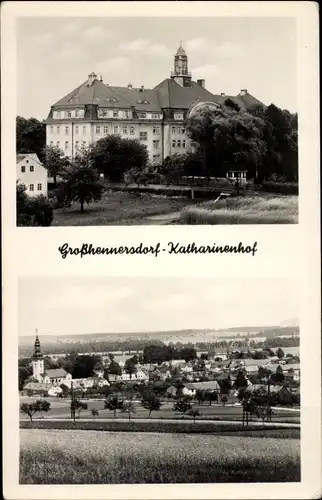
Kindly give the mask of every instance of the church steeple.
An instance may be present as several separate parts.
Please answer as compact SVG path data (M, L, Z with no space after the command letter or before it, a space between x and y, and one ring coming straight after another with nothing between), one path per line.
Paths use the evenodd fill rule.
M42 355L41 350L40 341L38 335L38 330L36 330L36 337L34 345L34 351L32 363L33 371L33 377L39 381L40 383L43 379L44 369L44 359Z
M188 58L186 53L182 45L182 42L180 42L180 45L174 57L174 71L171 72L171 77L175 82L184 87L191 87L191 73L188 72Z
M38 331L36 328L36 339L34 345L34 352L33 356L34 358L38 358L42 357L41 350L41 348L40 343L38 335Z

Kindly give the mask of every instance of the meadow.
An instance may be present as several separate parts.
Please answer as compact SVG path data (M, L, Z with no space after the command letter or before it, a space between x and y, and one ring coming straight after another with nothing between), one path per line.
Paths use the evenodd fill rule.
M202 224L206 225L227 224L289 224L298 222L298 196L256 196L239 196L231 198L221 199L216 202L212 200L198 205L188 207L183 210L180 215L179 222L183 224L198 225Z
M24 429L20 431L20 484L111 484L134 483L172 483L281 482L300 481L300 439L263 438L236 436L147 433L133 433L89 431Z
M256 195L252 194L219 200L202 201L192 200L186 196L171 196L167 194L155 194L147 192L132 192L107 190L101 201L85 206L85 212L81 214L79 204L73 203L70 208L55 208L52 226L90 226L125 225L206 224L279 224L298 223L298 196Z

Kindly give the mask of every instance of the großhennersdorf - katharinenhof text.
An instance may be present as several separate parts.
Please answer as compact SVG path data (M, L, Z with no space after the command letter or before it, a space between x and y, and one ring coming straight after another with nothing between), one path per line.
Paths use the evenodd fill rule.
M187 244L183 244L176 242L169 241L165 246L161 247L160 241L154 245L146 245L142 244L130 246L126 245L122 246L113 246L107 247L99 246L95 246L90 243L84 243L77 247L71 247L67 242L57 248L64 260L69 255L83 257L89 255L120 255L124 254L129 255L154 255L156 258L161 252L165 252L171 255L194 254L221 254L225 253L236 254L246 254L254 256L257 251L257 242L247 245L242 242L237 243L233 245L218 245L214 243L210 245L198 245L194 242Z

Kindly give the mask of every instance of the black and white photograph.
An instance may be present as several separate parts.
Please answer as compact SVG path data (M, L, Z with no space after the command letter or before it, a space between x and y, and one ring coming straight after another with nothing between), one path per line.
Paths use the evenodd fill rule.
M293 224L298 222L298 162L297 37L295 17L189 17L25 17L17 19L16 197L18 226L194 225L261 224Z
M20 456L20 484L212 483L285 482L300 481L300 334L298 314L298 289L293 280L262 278L217 279L209 278L109 278L94 277L70 278L25 278L19 281L18 302L19 344Z

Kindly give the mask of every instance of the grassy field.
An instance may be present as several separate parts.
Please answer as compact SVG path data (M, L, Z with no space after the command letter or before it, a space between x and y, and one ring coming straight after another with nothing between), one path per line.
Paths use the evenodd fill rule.
M279 196L269 195L236 197L217 201L197 202L183 196L172 197L164 195L147 193L134 193L108 190L101 201L85 206L85 212L81 213L79 204L72 204L71 208L67 209L60 208L55 210L52 226L94 226L117 225L186 224L275 224L296 223L298 215L298 196Z
M105 433L97 431L20 430L20 484L102 484L147 483L268 482L281 482L300 481L300 441L296 439L255 438L251 437L175 434Z
M160 195L132 193L117 191L107 191L101 201L85 206L85 213L80 213L80 205L73 203L70 209L56 209L54 212L54 218L52 226L94 226L117 225L134 225L151 224L155 222L149 220L149 217L160 215L166 215L180 210L192 204L187 197L169 197Z
M180 223L185 224L197 225L204 224L212 225L219 224L286 224L298 222L298 196L272 196L246 196L223 199L216 202L210 201L194 206L188 207L181 212L180 219Z
M197 420L242 420L242 408L239 406L222 406L221 404L201 405L195 404L193 406L199 409L200 415ZM55 398L44 398L51 402L51 410L43 417L62 418L70 418L70 400L59 399ZM99 414L98 418L114 418L113 412L104 408L104 401L88 400L90 401L82 400L87 402L89 409L80 413L81 418L93 419L90 412L91 409L99 409ZM272 422L279 422L300 423L300 412L295 412L288 409L275 409L273 411ZM164 403L159 411L152 412L150 419L183 419L182 414L175 413L173 410L173 401ZM134 403L135 409L135 413L132 417L148 419L149 411L145 409L138 403ZM21 402L33 402L38 398L21 397ZM116 418L127 418L126 414L117 411ZM185 415L184 419L192 419L192 417Z

